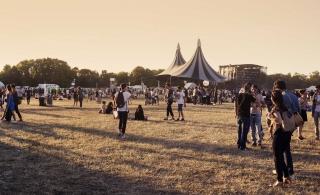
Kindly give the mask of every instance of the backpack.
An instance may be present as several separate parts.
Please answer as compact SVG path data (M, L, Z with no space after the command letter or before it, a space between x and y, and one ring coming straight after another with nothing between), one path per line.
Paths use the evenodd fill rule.
M125 106L125 102L123 94L123 92L119 92L117 96L116 101L117 108L121 108Z
M296 128L296 124L295 119L292 113L291 113L287 111L281 113L282 119L282 127L285 132L293 132Z

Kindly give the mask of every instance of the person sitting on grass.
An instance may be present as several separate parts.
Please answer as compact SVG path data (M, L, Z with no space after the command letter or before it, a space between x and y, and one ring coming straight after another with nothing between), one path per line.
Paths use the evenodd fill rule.
M113 103L111 102L109 102L106 109L106 114L112 114L114 109L113 107ZM103 102L105 102L104 100Z
M99 114L106 114L107 107L106 102L107 101L102 101L102 103L101 107L99 111Z
M135 116L135 120L147 120L147 118L145 117L143 109L141 105L138 105L138 108L136 109Z

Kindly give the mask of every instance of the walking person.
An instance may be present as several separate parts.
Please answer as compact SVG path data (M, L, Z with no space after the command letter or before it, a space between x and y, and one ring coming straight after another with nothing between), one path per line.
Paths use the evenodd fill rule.
M17 92L14 84L11 85L12 90L12 94L14 102L14 110L17 114L19 118L20 123L21 122L24 120L22 120L22 116L19 110L18 104L19 105L21 100L19 99L18 94Z
M80 108L82 108L84 96L82 89L79 87L78 88L78 97L80 105Z
M273 121L272 122L270 132L272 134L273 140L272 146L275 166L277 176L277 180L273 185L273 187L282 186L284 182L288 184L292 182L291 181L289 176L288 161L286 164L284 157L284 153L289 144L289 140L285 133L285 131L282 126L282 121L283 121L282 117L284 113L288 110L284 104L282 93L280 90L274 90L272 93L272 97L273 107L270 113L269 112L268 118Z
M262 114L262 107L263 107L265 103L264 102L263 96L259 93L257 85L252 85L251 89L251 93L255 99L255 102L251 103L250 118L250 125L252 132L252 142L253 140L252 146L257 146L257 140L259 146L262 146L262 142L264 134L263 131L262 126L262 122L261 118ZM256 135L258 132L258 141Z
M8 122L10 122L13 115L13 111L15 110L14 98L13 97L12 89L10 85L7 85L6 97L7 101L6 107L2 117L1 120L5 119Z
M121 88L120 91L115 94L115 103L117 108L119 120L119 136L123 141L126 137L126 134L125 136L129 109L128 106L128 102L131 96L131 95L127 90L127 85L125 84L121 84Z
M300 95L299 102L301 110L300 108L300 114L304 122L306 122L308 121L307 116L307 110L309 106L308 101L307 93L305 89L303 89L299 91ZM305 139L302 135L302 131L304 124L301 124L298 128L298 139L301 140Z
M164 118L164 120L168 120L169 114L171 115L173 121L174 119L175 121L174 116L172 109L172 105L174 100L174 94L173 90L168 82L167 84L166 82L166 88L165 86L166 90L165 99L167 103L167 109L166 118Z
M317 85L316 88L317 89L315 93L312 98L312 116L314 120L315 128L315 134L316 140L319 140L319 125L320 109L320 85Z
M180 88L182 87L178 87L178 91L176 95L177 96L178 112L179 115L177 119L175 120L180 121L178 120L183 121L184 121L183 107L186 107L186 99L184 91Z
M238 149L242 150L246 150L247 135L250 127L250 111L251 103L255 102L255 98L251 95L250 90L251 85L250 83L246 83L243 88L240 92L237 99L235 103L235 110L237 119L238 127L238 142L237 140Z
M79 99L78 92L76 88L74 88L73 97L74 101L74 105L72 106L77 106L78 104Z
M29 105L30 104L31 96L31 92L30 88L28 88L26 94L27 104Z
M297 96L293 93L287 90L285 81L281 80L277 80L276 82L275 80L273 87L275 91L277 89L281 91L283 98L283 103L288 111L288 112L292 114L292 115L300 113L300 107L299 102ZM293 179L294 179L294 173L292 156L291 151L291 141L292 131L288 131L284 133L285 139L288 140L288 144L287 144L284 152L285 154L286 160L290 178Z

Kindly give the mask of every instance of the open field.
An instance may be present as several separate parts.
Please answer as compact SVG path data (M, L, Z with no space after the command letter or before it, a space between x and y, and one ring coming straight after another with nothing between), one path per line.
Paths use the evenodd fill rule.
M111 115L98 115L98 105L94 102L84 102L84 109L72 108L72 101L65 100L60 102L54 101L55 107L38 107L35 100L28 107L24 101L21 108L25 123L0 124L0 193L21 193L68 194L72 193L79 194L224 194L284 194L318 194L320 190L320 142L315 142L311 119L307 125L304 135L307 139L299 142L295 133L292 142L293 159L296 173L296 181L289 187L275 189L268 186L277 179L271 172L274 167L270 141L266 142L264 149L254 148L248 151L238 151L235 144L237 127L235 122L232 105L228 104L220 106L196 106L188 105L186 112L186 122L163 121L165 107L163 102L160 106L144 106L145 112L151 120L145 122L129 121L127 130L128 136L126 141L119 140L117 136L117 120L113 119ZM133 101L132 112L139 102ZM266 137L270 137L266 129Z

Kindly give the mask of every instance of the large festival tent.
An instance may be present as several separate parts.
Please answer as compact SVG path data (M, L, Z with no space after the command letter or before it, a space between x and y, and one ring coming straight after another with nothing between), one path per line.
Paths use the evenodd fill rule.
M173 71L182 65L186 63L186 62L182 55L180 50L180 46L179 43L178 43L175 56L174 60L170 66L165 70L159 74L157 75L160 76L165 75L169 76L170 75L171 77L171 72Z
M194 55L188 62L183 65L171 70L168 74L169 74L174 77L190 78L196 80L210 81L215 83L219 83L225 81L225 77L224 77L215 71L209 64L206 60L204 56L201 47L201 43L199 39L198 41L198 45L196 51Z
M0 89L5 88L5 87L4 83L0 81Z

